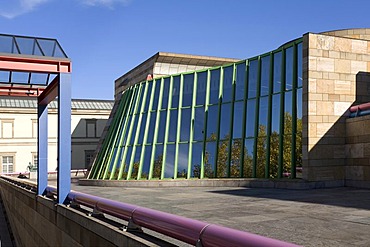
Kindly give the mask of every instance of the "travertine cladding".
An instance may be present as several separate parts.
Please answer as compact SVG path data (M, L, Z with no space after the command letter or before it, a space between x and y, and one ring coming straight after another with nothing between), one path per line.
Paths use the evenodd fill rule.
M359 187L370 188L370 115L366 116L347 119L346 122L346 131L347 135L346 140L346 168L345 172L346 178L346 184L350 186Z
M366 80L363 75L370 70L370 41L338 36L348 36L356 31L356 37L365 37L369 32L368 28L358 30L344 30L322 34L316 34L308 33L303 36L303 117L304 121L303 132L303 164L304 168L303 177L309 181L332 180L345 180L345 139L346 135L345 122L348 108L355 103L362 103L370 101Z

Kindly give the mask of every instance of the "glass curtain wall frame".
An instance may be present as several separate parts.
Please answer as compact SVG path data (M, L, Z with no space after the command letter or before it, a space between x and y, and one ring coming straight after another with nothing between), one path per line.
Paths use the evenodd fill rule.
M189 179L195 178L236 177L270 178L296 177L296 166L301 166L302 112L302 39L298 39L265 54L235 63L203 70L173 75L160 78L134 85L123 93L122 99L126 102L121 104L114 117L111 127L90 173L88 178L103 179ZM125 145L119 145L123 138ZM142 129L145 133L135 133ZM114 150L121 146L120 151ZM151 90L147 86L152 85Z

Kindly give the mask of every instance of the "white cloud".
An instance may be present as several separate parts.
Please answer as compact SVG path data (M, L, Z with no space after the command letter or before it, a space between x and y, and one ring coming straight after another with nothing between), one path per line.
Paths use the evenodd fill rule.
M113 8L116 4L126 5L131 1L129 0L82 0L82 3L89 6L104 6L109 8Z
M50 1L51 0L12 0L10 1L2 1L1 5L0 6L0 16L10 19L14 18L18 16L32 11L36 9L38 6Z

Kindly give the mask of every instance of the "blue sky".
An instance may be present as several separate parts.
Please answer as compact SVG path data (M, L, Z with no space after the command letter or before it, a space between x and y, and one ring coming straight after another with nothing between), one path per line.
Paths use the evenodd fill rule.
M238 58L245 59L274 49L287 41L300 37L307 32L319 32L337 29L370 27L370 0L313 0L307 1L285 0L129 0L0 0L0 33L56 38L73 62L72 98L113 99L114 80L159 51Z

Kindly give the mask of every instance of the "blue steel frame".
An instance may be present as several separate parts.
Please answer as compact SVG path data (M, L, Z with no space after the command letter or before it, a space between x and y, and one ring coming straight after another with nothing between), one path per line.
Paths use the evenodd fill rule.
M70 187L71 177L70 173L71 167L71 73L59 73L53 81L38 98L38 153L39 161L37 181L38 186L37 193L39 195L43 195L46 189L48 176L47 171L47 166L48 126L47 116L48 110L48 104L58 96L58 132L57 177L57 202L60 204L64 203L70 191Z

